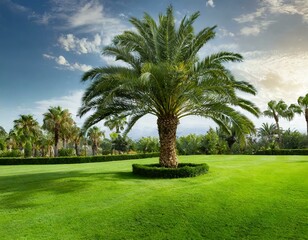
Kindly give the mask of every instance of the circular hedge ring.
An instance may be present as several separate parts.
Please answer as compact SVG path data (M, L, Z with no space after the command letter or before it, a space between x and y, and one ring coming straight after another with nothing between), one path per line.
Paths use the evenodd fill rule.
M132 165L133 173L137 175L152 178L182 178L193 177L201 175L207 173L209 169L208 165L204 163L203 164L185 163L179 163L177 168L168 168L162 167L158 164L134 164Z

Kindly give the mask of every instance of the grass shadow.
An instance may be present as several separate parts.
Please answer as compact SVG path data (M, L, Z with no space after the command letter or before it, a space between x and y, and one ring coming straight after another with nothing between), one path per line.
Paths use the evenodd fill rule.
M138 180L148 179L134 175L131 170L126 172L117 171L90 173L78 171L68 171L64 172L56 172L40 173L6 176L0 176L0 209L3 208L11 209L16 208L22 209L36 206L40 203L33 204L36 194L42 192L47 192L53 195L67 194L81 191L85 188L90 186L95 182L99 181L103 182L105 181L120 182L122 181L133 180L140 181Z
M308 160L297 160L295 161L289 161L286 163L308 163Z

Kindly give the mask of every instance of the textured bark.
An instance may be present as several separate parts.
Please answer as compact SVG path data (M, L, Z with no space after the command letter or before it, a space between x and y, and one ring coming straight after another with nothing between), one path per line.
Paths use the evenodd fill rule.
M176 152L176 134L177 126L179 122L178 118L174 116L166 116L164 117L159 117L157 121L159 134L160 144L160 157L159 161L161 166L172 168L176 168L178 164Z
M55 141L54 146L54 157L57 157L58 155L58 146L59 136L59 132L57 128L55 128L55 132L53 133L55 133L54 140Z
M280 146L282 142L280 129L279 120L278 116L274 113L274 121L275 119L278 135L278 140Z

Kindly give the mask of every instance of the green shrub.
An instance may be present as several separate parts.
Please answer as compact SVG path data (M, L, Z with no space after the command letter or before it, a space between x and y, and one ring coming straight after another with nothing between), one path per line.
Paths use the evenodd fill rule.
M24 148L24 157L27 158L32 156L32 147L31 143L27 141Z
M146 165L138 164L133 164L132 166L134 175L135 174L141 176L152 178L180 178L193 177L204 174L209 171L209 166L206 164L181 163L180 163L177 168L168 168L162 167L158 164L150 164Z
M0 165L16 165L37 164L63 164L84 163L99 162L118 161L123 160L138 159L147 158L158 157L160 153L151 153L149 154L134 154L112 155L90 156L84 156L62 157L50 157L28 158L0 158Z
M266 150L260 150L256 152L256 155L308 155L308 149L270 149Z
M67 148L63 148L58 150L58 155L59 157L66 156L73 156L75 155L74 150L74 149L69 148L65 149Z
M18 158L16 157L21 157L22 155L21 151L17 150L14 150L10 151L3 151L0 153L0 157L6 158L9 157Z

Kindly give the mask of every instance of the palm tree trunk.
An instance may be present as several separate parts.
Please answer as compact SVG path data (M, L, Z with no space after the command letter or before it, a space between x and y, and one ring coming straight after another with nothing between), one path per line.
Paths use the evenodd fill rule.
M76 156L80 156L78 143L76 142L74 143L75 147L75 150Z
M161 166L172 168L176 168L178 164L176 152L176 136L177 126L179 122L178 118L174 116L166 116L164 117L159 117L157 120L158 129L160 142L160 157L159 161Z
M54 157L57 157L58 155L58 148L59 134L57 129L55 129L55 137L54 141L55 139L54 148Z
M306 108L305 111L305 116L307 128L307 138L308 136L308 108Z
M280 128L279 121L275 119L277 129L278 135L278 140L280 146L282 142Z

